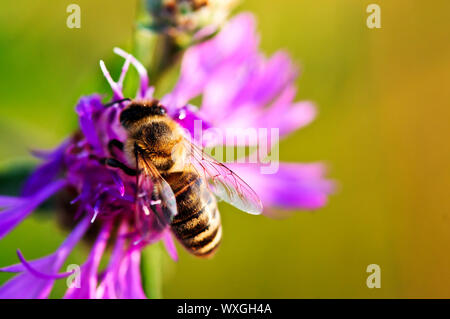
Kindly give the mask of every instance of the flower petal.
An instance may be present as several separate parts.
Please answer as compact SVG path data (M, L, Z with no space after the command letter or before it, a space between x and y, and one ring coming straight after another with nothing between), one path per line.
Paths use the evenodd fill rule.
M5 196L1 195L0 198L0 207L8 207L15 206L21 203L22 203L23 199L18 197L10 196Z
M146 69L135 57L121 49L117 47L113 48L113 52L122 57L128 60L128 58L133 66L134 66L138 73L140 78L140 87L137 94L137 98L142 98L146 97L148 88L149 81L147 71Z
M27 261L19 249L17 251L18 258L25 269L25 271L27 271L33 275L38 278L45 279L60 279L65 278L72 274L71 272L68 272L60 274L47 274L40 271L34 268L34 267L31 263Z
M135 247L130 248L130 250L126 250L126 236L128 231L126 223L122 223L119 229L116 242L108 265L102 276L102 279L97 290L96 295L97 298L108 299L145 299L146 297L143 290L140 272L140 260L141 254L140 250Z
M80 287L73 286L68 289L63 299L93 299L96 297L96 293L98 277L97 273L100 262L110 236L110 233L112 228L110 223L107 223L101 230L93 246L86 262L81 266Z
M32 267L39 272L49 274L56 274L59 270L74 247L82 237L86 231L89 225L89 220L85 217L77 226L59 248L56 252L51 255L29 262L27 267L23 264L15 265L1 269L0 271L15 272L21 272L19 274L8 281L0 288L0 299L40 299L47 298L51 290L54 283L54 279L46 279L38 277L33 273L29 272L26 268Z
M46 200L59 190L67 184L64 180L59 180L49 184L42 189L33 196L27 198L23 198L18 205L10 208L1 212L0 213L0 239L4 237L8 233L19 223L24 219L35 209Z
M118 299L118 294L116 290L116 277L122 256L123 256L125 249L125 237L128 230L127 229L128 227L124 221L120 226L117 234L117 238L107 267L101 276L102 278L100 282L96 291L96 298L101 299Z
M140 266L141 254L140 250L133 250L127 253L123 259L120 266L118 278L119 288L119 298L124 299L147 299L143 290L140 270Z
M27 180L24 186L23 186L21 195L26 197L33 195L44 187L56 178L61 171L63 167L64 153L69 145L70 139L68 139L59 146L54 150L45 155L45 162L38 167L31 175Z
M252 187L259 196L265 209L271 207L290 210L312 210L317 209L325 205L329 195L333 193L335 186L333 182L324 178L325 168L323 164L317 163L310 164L288 163L279 163L278 170L273 174L262 174L261 169L262 165L242 164L229 164L228 167L234 171Z
M180 78L171 95L161 101L171 108L175 108L183 106L191 99L201 93L208 78L210 78L213 72L226 64L231 65L236 65L251 57L256 53L259 40L255 32L255 21L252 14L243 13L229 21L218 35L212 39L192 47L185 52L182 63Z
M316 112L315 107L309 102L293 103L296 93L295 82L299 71L289 55L283 51L276 52L272 57L266 58L258 52L258 36L256 32L254 19L251 14L242 14L231 20L217 36L210 40L190 48L186 53L183 59L180 79L172 93L166 96L162 101L173 109L185 108L186 103L195 96L202 94L202 106L199 111L189 110L192 118L206 120L213 131L214 137L209 137L203 146L226 145L236 145L235 140L244 141L244 145L255 145L260 139L253 136L243 136L249 129L256 133L260 129L279 129L280 138L309 123L315 118ZM189 129L192 136L192 121L180 121L180 124Z
M99 63L101 70L103 74L110 86L113 92L113 100L118 100L123 98L123 94L120 85L113 80L103 60L100 60L100 63Z
M81 130L88 143L96 150L98 154L103 154L104 152L103 146L97 130L98 128L96 121L96 119L103 110L105 108L101 102L101 95L95 94L90 96L82 97L76 107L76 111L79 117L80 127Z
M164 245L169 255L174 261L178 261L178 256L175 244L172 236L170 230L166 230L162 238Z

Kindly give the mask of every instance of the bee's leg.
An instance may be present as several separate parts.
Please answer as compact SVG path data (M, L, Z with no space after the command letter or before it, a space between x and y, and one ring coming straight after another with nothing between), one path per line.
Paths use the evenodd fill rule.
M104 107L107 108L113 106L113 105L121 103L127 101L131 101L131 99L129 98L125 98L118 100L105 104Z
M123 171L126 175L132 176L136 176L137 175L137 171L136 170L129 167L125 164L113 158L105 158L100 161L105 165L110 166L108 167L118 168Z
M124 144L120 141L116 139L113 139L109 141L108 145L108 149L110 153L110 154L114 154L114 148L116 148L123 152L124 148Z

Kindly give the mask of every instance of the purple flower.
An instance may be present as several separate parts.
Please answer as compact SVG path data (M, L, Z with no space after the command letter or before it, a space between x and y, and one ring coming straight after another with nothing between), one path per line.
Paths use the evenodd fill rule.
M0 268L0 271L7 272L20 273L18 275L7 282L0 288L0 299L38 299L47 298L51 290L55 280L68 275L58 275L57 273L72 250L85 233L89 225L89 220L86 218L79 222L79 223L69 236L59 248L56 252L48 256L30 262L26 262L19 250L18 254L22 263L4 268Z
M265 136L240 135L250 128L275 128L279 130L279 137L283 137L308 124L316 117L316 107L311 102L295 102L297 70L285 52L278 52L269 58L262 56L258 48L259 40L255 30L255 22L252 14L244 13L231 20L214 39L188 49L183 58L180 78L173 91L163 98L163 103L172 107L173 115L184 118L180 123L194 135L194 121L200 119L207 122L207 127L214 127L217 134L211 139L202 138L205 145L224 144L240 145L239 140L244 141L246 145L253 145L265 138L268 148L276 142ZM324 165L319 163L310 164L280 163L277 172L273 174L261 174L261 164L249 164L247 159L246 164L233 163L228 165L252 187L261 198L266 213L271 215L272 208L310 210L320 208L326 204L328 196L333 192L334 183L324 178L326 170ZM202 104L198 111L191 106L184 106L192 99L202 94Z
M0 298L47 298L54 281L75 274L69 271L61 272L64 261L81 238L95 237L89 256L80 269L79 286L73 285L66 291L65 298L145 298L141 282L140 263L142 247L162 240L170 256L176 260L177 255L171 234L168 228L161 229L155 214L146 214L153 209L136 194L136 177L129 176L105 164L104 159L110 157L126 163L126 155L112 141L124 142L128 136L119 122L120 113L127 102L118 103L106 108L99 95L95 94L81 98L76 108L80 129L54 151L34 153L44 161L25 184L21 197L0 196L0 238L4 236L49 197L59 192L62 197L71 197L64 213L74 227L67 239L56 252L46 257L28 262L18 250L20 264L0 269L0 271L19 273L0 288ZM160 99L170 115L200 143L211 146L223 144L258 145L265 139L265 149L228 166L252 187L261 198L265 214L274 215L277 210L310 210L322 207L333 190L333 182L324 179L325 167L321 164L278 163L273 167L268 167L264 161L279 138L287 135L312 121L315 116L315 107L309 102L295 102L295 81L298 73L287 54L280 52L267 59L259 52L254 20L250 14L241 14L230 21L216 37L189 49L184 56L179 80L172 92ZM145 68L132 56L117 48L113 51L126 60L118 81L113 80L104 63L100 62L101 69L112 89L114 101L123 99L123 82L130 65L134 65L141 79L135 99L149 99L153 97L154 88L147 86L149 82ZM99 264L109 243L113 248L107 267L100 271ZM190 105L189 101L201 94L203 100L200 108ZM249 128L257 128L258 135L245 135ZM212 128L218 133L208 139L206 135ZM272 136L267 130L275 129L279 135ZM198 136L198 122L201 129Z

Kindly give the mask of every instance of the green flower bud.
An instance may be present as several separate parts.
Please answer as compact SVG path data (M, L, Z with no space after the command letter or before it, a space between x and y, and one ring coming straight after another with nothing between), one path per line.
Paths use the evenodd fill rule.
M146 7L150 15L150 28L159 32L165 33L175 38L184 38L193 36L197 32L206 27L212 32L225 21L233 7L234 7L239 0L146 0Z

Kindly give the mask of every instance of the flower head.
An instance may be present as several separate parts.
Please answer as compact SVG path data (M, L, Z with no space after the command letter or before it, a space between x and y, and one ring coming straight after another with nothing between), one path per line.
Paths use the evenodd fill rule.
M158 203L142 200L146 195L136 191L139 187L136 177L117 169L119 163L127 163L126 155L119 145L127 140L127 133L120 123L120 115L127 103L122 91L124 79L131 64L138 71L141 81L135 98L139 100L153 99L154 88L150 87L146 70L134 57L117 48L113 51L125 60L119 79L114 81L103 62L99 65L113 92L112 103L104 104L99 94L81 98L76 108L79 121L79 130L53 151L36 153L43 161L27 182L20 197L0 197L0 237L4 236L49 197L59 192L71 197L64 213L74 226L72 232L56 252L46 257L29 262L18 252L21 263L0 270L19 274L0 288L0 296L11 298L46 298L55 280L66 277L72 273L59 273L64 261L78 241L90 232L95 238L88 258L81 268L81 287L69 287L65 298L144 298L139 267L142 247L162 240L173 259L177 257L169 226L162 225L158 217ZM332 182L324 179L324 168L322 164L277 163L272 167L265 163L278 139L311 122L315 115L315 107L309 102L294 102L297 71L286 53L277 53L271 58L264 57L259 52L253 17L247 13L232 19L216 37L188 50L183 59L180 78L173 91L160 99L170 117L194 137L196 143L206 145L259 145L264 138L267 143L264 151L227 165L254 189L261 199L266 214L273 214L274 209L315 209L323 206L333 189ZM113 250L107 267L101 271L98 266L108 244L112 242ZM201 94L203 100L200 108L190 105L189 101ZM107 165L106 158L114 158L118 165ZM256 129L257 135L247 134L252 127ZM212 129L216 132L207 138L207 133ZM267 133L274 128L277 134ZM151 186L143 190L151 193ZM21 289L27 285L33 289Z
M231 10L236 4L238 0L146 0L146 5L147 9L151 15L152 21L151 23L152 29L162 32L174 37L194 35L197 39L214 32L218 26L225 22Z

